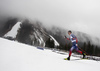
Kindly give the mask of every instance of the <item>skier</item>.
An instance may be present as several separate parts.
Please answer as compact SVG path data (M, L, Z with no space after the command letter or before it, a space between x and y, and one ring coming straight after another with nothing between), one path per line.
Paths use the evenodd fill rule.
M70 60L70 59L72 52L74 49L81 54L83 54L83 59L84 59L86 54L79 50L78 47L77 43L78 43L77 37L73 34L72 33L69 29L68 33L70 37L68 39L65 35L65 37L67 40L71 40L72 44L72 46L69 52L69 54L68 58L65 58L65 60Z

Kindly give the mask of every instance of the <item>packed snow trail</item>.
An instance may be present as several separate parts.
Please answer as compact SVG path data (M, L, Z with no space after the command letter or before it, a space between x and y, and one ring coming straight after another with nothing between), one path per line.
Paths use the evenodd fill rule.
M55 53L50 50L47 49L43 50L38 49L35 47L27 45L13 41L11 41L4 39L0 38L0 71L100 71L100 61L96 62L98 61L88 60L76 60L80 58L72 57L71 56L71 61L62 60L64 59L64 58L68 56L69 55L63 55Z

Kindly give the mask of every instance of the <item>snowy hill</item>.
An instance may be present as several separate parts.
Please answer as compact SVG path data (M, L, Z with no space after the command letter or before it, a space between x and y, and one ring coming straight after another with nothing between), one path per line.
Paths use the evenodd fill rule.
M8 33L3 36L5 37L9 37L16 38L17 32L20 27L21 23L22 22L17 22L13 27Z
M31 45L40 46L45 47L46 43L46 42L50 37L55 43L54 47L55 46L59 46L59 43L55 40L56 39L52 37L54 36L52 36L45 32L45 31L40 24L36 23L38 24L30 24L30 22L25 20L25 21L21 22L17 22L11 29L11 30L8 31L3 37L8 39L13 40L13 39L17 41Z
M50 35L50 37L54 40L55 46L60 46L58 42L56 41L54 37Z
M62 59L66 57L69 55L63 55L55 53L48 49L42 50L37 49L36 47L27 45L20 43L12 41L11 41L4 39L0 38L0 71L79 71L77 70L86 71L100 71L99 65L100 67L100 61L96 62L98 61L90 60L77 60L80 58L75 57L71 57L71 61L66 61Z
M38 46L43 46L43 47L47 44L45 43L48 39L49 38L51 37L48 35L52 35L51 39L53 37L55 42L55 39L58 43L57 42L58 46L59 44L64 45L66 44L66 39L65 41L64 37L66 34L68 38L69 36L67 33L68 30L66 29L67 30L56 27L54 27L50 28L46 27L39 22L35 21L37 22L33 21L35 22L31 21L33 22L24 20L23 21L22 20L18 20L14 19L16 20L11 19L13 20L9 20L7 21L9 22L5 23L7 27L3 27L1 28L5 29L5 31L4 30L0 30L1 31L6 34L4 35L2 36L10 38L8 37L10 36L12 38L16 38L14 37L18 34L17 31L19 28L23 28L18 24L25 24L23 25L27 24L31 24L32 26L32 31L33 32L29 31L28 30L27 28L23 29L21 29L23 30L19 32L23 34L21 38L19 38L19 35L17 40L20 42L33 45ZM84 33L76 31L73 31L73 32L77 37L79 41L80 44L78 44L82 47L85 41L87 43L90 41L92 45L100 47L98 46L100 46L99 42L100 44L100 39L96 37L94 37ZM25 31L26 31L31 32L31 34L29 33L29 36L26 36ZM6 28L10 26L14 26L11 28L12 27L8 28L8 29ZM27 25L26 25L27 27L29 26ZM21 21L23 22L18 22ZM54 45L56 46L56 44ZM11 25L12 24L14 25ZM9 30L10 29L12 30ZM5 32L6 31L6 33Z

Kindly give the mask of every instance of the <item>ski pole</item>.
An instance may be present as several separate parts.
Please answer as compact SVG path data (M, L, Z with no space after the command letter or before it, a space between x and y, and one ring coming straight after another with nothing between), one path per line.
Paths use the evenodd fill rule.
M79 49L85 53L87 54L85 55L88 55L87 52L86 52L78 46Z

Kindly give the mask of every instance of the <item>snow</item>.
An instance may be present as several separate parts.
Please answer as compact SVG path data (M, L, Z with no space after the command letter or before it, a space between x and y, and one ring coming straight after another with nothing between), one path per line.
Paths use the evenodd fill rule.
M39 43L39 45L44 47L45 45L45 43L42 37L37 30L35 30L34 35L31 36L31 40L33 37L34 36ZM34 43L33 42L33 44L34 44Z
M55 39L53 36L49 35L54 41L55 45L55 46L59 46L59 44Z
M96 62L98 61L90 60L76 60L80 58L74 57L72 55L71 60L72 61L68 61L64 60L63 59L68 56L68 54L64 55L59 54L51 51L52 50L47 49L43 50L37 49L36 47L27 45L13 41L10 41L6 39L0 38L0 71L100 71L100 61Z
M10 37L15 38L17 34L17 32L20 27L21 22L17 22L11 30L12 31L9 31L6 35L5 33L4 37Z

